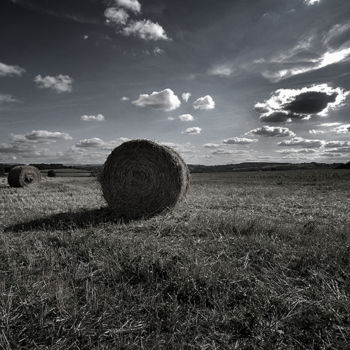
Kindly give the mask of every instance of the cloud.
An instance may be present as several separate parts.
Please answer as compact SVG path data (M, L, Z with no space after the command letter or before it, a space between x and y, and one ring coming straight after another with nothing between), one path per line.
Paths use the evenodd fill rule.
M217 65L212 68L208 71L208 74L216 76L227 77L231 76L233 74L234 70L232 64L220 64L222 65Z
M90 138L88 139L84 139L75 144L76 147L83 148L88 148L93 147L91 148L101 147L105 145L105 143L102 139L98 138Z
M264 127L253 129L246 133L246 135L250 135L248 136L254 135L270 137L294 137L295 133L287 128L283 127L282 127L262 126Z
M338 134L343 134L350 133L350 124L345 124L338 126L331 130L332 131Z
M0 62L0 77L5 76L20 76L25 73L25 69L19 66L9 65Z
M157 46L157 48L156 46L153 50L154 55L163 55L161 54L165 53L165 51Z
M105 120L105 118L102 114L99 114L95 115L84 115L79 118L83 121L98 121L100 122Z
M310 6L320 3L320 0L304 0L304 3L309 6Z
M350 28L349 22L344 24L338 24L334 26L326 33L322 35L312 32L303 37L295 46L288 50L284 50L279 54L274 56L267 60L263 59L257 60L254 63L259 65L262 76L273 82L277 82L294 76L318 70L331 65L349 61L350 59L350 43L347 32ZM265 65L265 69L261 67Z
M345 154L349 153L350 155L350 147L342 147L340 148L335 148L327 150L326 151L326 152L337 153L347 153Z
M191 93L187 92L183 92L185 93L182 93L182 97L183 101L188 102L190 97L191 97Z
M235 151L226 149L219 149L221 148L217 149L211 152L214 155L222 155L231 154L235 153Z
M279 150L276 152L283 154L314 154L319 152L320 151L310 148L305 148L301 149L293 149L283 150Z
M183 130L182 134L195 135L200 134L202 129L199 127L189 127L191 128L187 128L184 132Z
M258 141L257 139L253 139L237 137L231 137L233 138L226 139L222 141L223 144L230 145L234 144L245 145L253 143Z
M27 149L29 148L24 148L14 144L1 143L0 146L0 153L23 153L29 150Z
M317 148L322 147L325 143L325 141L321 140L317 140L305 139L301 137L295 137L291 139L283 141L278 143L279 146L287 146L285 147L294 146L300 146L306 148Z
M120 100L123 102L129 101L131 99L129 97L123 96Z
M34 140L32 141L41 140L49 141L66 140L71 140L72 138L68 133L62 132L53 132L45 130L33 130L33 131L24 135L27 140Z
M215 107L215 102L211 96L210 95L206 95L206 96L198 98L197 100L193 102L193 105L194 109L208 110L216 108Z
M338 122L332 122L330 123L323 123L318 126L323 127L325 127L338 126L342 124Z
M0 104L2 103L6 103L17 102L19 101L11 95L7 94L0 94Z
M140 94L138 99L132 102L135 105L141 107L149 107L155 109L166 111L171 111L177 109L181 104L180 100L174 93L171 89L168 88L159 92L155 91L150 94Z
M141 5L139 1L137 0L117 0L115 1L117 5L131 11L135 13L140 13L141 11Z
M120 8L110 7L105 10L104 14L106 18L107 23L110 23L124 25L126 24L129 17L129 15L124 9Z
M163 145L174 149L178 152L184 154L190 153L194 153L196 152L195 149L190 142L186 142L185 144L180 144L172 142L158 142Z
M72 139L70 135L66 133L58 132L52 132L45 130L33 130L32 132L25 134L9 134L10 143L6 143L0 144L0 153L7 154L20 155L21 158L34 158L47 156L51 156L54 154L46 148L37 149L39 145L52 143L58 140L68 140Z
M340 87L334 88L325 84L321 84L317 85L313 85L299 89L279 89L274 92L268 100L256 103L254 107L257 112L260 113L260 122L283 122L297 120L309 119L313 115L317 115L323 117L327 117L330 111L344 105L346 98L349 94L349 92Z
M308 133L315 135L320 134L324 134L325 132L324 130L320 130L312 129L308 131L310 132Z
M189 122L190 121L194 121L194 117L190 114L183 114L178 117L181 121Z
M58 93L71 92L72 90L72 86L73 80L70 76L61 74L56 76L47 76L43 77L39 74L34 78L34 82L38 85L39 88L50 88L54 90Z
M220 144L212 143L206 143L208 144L204 144L203 147L206 148L212 149L219 148L220 146Z
M122 33L127 36L133 35L138 37L144 40L151 40L155 41L162 40L170 40L162 26L149 20L131 21L127 26L123 28Z
M350 147L350 141L327 141L324 146L327 148L340 147Z

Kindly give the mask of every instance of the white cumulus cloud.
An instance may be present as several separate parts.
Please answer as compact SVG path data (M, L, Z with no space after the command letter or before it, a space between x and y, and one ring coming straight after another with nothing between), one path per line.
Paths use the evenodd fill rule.
M133 35L138 37L144 40L151 40L155 41L162 40L169 40L168 36L162 26L149 20L145 20L134 21L130 22L127 26L123 28L122 33L127 36Z
M72 91L72 87L73 79L69 76L60 74L56 76L47 76L43 77L39 74L34 78L34 82L38 85L39 88L46 88L55 90L58 93L70 92Z
M116 24L125 25L129 17L129 15L124 9L120 8L111 7L106 9L104 14L108 23L111 23Z
M196 135L200 134L202 129L199 127L192 127L188 128L184 131L183 130L182 134L194 135Z
M216 108L215 107L215 102L211 96L210 95L206 95L206 96L198 98L197 100L193 102L193 105L194 109L208 110Z
M137 0L116 0L116 5L117 5L131 11L136 13L140 13L141 11L141 5L139 1Z
M180 100L174 93L171 89L167 88L159 92L155 91L150 94L141 94L138 99L132 102L135 105L142 107L148 107L161 110L167 111L171 111L177 109L181 104Z
M104 115L100 114L96 114L98 115L83 115L79 118L83 121L98 121L100 122L105 120L105 119Z

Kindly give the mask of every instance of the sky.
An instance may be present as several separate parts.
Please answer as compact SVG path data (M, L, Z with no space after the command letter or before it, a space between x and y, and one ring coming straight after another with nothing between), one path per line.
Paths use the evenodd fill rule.
M350 1L338 0L62 0L1 0L0 5L0 156L0 162L87 164L102 164L113 148L130 139L148 139L173 147L190 164L226 164L246 162L348 162L350 157Z

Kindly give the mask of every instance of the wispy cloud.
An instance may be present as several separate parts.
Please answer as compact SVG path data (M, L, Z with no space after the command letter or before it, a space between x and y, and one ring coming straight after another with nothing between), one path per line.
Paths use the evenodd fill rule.
M18 101L16 98L9 94L0 94L0 104L5 103L19 102Z
M285 140L281 142L278 143L279 146L289 147L293 146L291 147L299 146L305 148L317 148L321 147L325 145L325 141L323 140L317 140L307 139L300 137L295 137L289 140Z
M100 114L96 114L98 115L83 115L79 118L83 121L94 121L101 122L105 120L105 119L104 115Z
M233 138L226 139L222 141L223 144L230 145L236 144L241 145L246 145L254 143L258 141L257 139L253 139L238 137L231 137Z
M282 127L262 126L264 127L253 129L247 132L246 135L251 136L255 135L259 136L272 137L291 137L295 136L295 133L289 129L284 127Z
M234 71L233 64L229 63L224 63L226 64L219 64L214 66L208 71L209 75L219 76L224 77L228 77L232 75Z
M188 102L190 97L191 97L191 93L187 92L185 92L181 94L183 101Z
M0 62L0 76L20 76L24 74L25 73L25 69L19 66L13 65L9 65Z

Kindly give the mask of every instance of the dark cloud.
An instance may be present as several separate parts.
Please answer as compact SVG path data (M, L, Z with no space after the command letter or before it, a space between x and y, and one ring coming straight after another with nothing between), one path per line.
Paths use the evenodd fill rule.
M349 92L340 87L334 88L326 84L321 84L317 85L313 85L299 89L279 89L274 92L268 100L256 103L254 107L256 111L260 113L260 122L272 122L274 123L308 119L313 115L316 115L326 117L331 109L335 109L343 105Z
M283 106L284 109L298 115L299 114L316 114L321 112L327 107L329 103L335 102L337 95L336 93L329 95L327 93L315 91L308 92L302 93L296 96L293 101Z
M287 111L275 111L277 112L267 113L260 116L260 121L264 123L278 123L290 121L295 120L300 120L304 118L304 116L298 114L286 112Z

